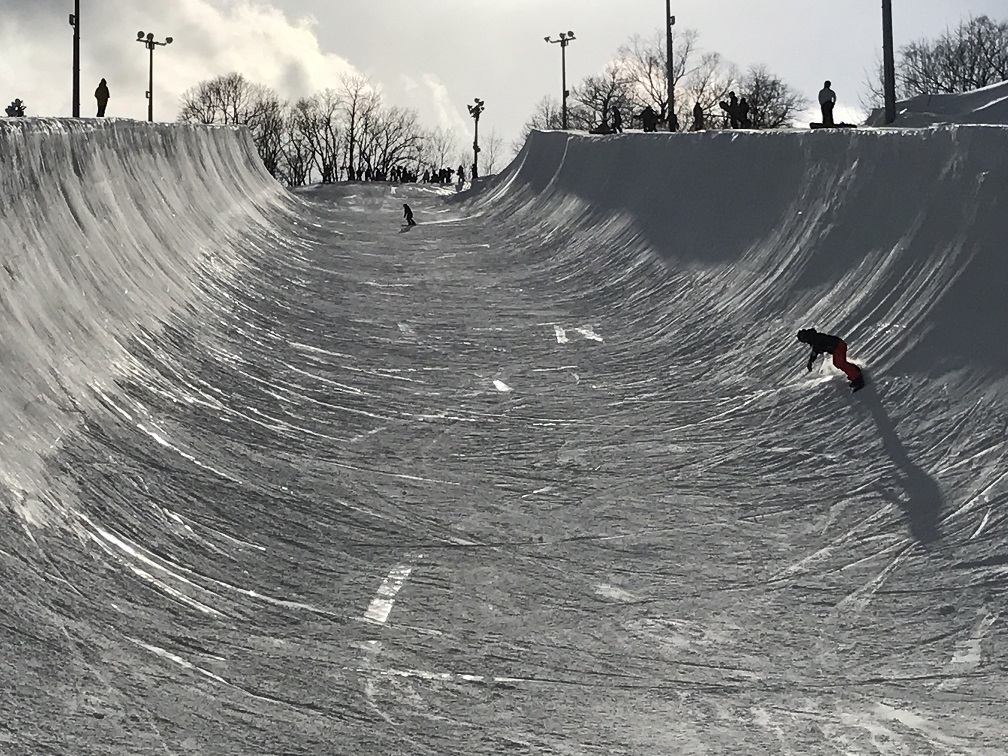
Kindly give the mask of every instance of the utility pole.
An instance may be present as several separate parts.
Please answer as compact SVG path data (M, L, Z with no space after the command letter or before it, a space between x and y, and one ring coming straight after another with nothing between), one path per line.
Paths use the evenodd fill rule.
M673 37L672 28L675 23L675 17L671 13L671 0L666 0L666 9L667 51L668 108L668 128L670 132L675 131L674 87L673 66Z
M74 0L74 13L69 16L69 23L74 28L73 39L72 84L72 117L76 118L80 118L80 41L79 18L79 0Z
M884 84L885 124L892 124L895 120L896 115L895 108L895 73L891 0L882 0L883 22L883 50Z

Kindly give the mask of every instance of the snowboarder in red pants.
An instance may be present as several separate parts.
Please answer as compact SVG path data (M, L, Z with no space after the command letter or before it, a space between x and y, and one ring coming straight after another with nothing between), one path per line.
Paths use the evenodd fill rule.
M836 336L820 333L813 328L798 330L797 336L798 340L811 346L811 352L807 365L807 371L811 371L815 360L820 354L827 353L831 354L834 366L844 372L849 380L849 384L853 391L857 391L864 387L864 376L860 368L846 359L847 346L844 340Z

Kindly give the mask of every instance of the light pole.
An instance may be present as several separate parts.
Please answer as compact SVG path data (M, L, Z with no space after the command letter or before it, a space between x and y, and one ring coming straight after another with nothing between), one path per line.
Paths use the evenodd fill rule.
M69 23L74 28L73 39L72 84L72 115L75 119L80 117L80 41L79 18L79 0L75 0L74 5L74 13L69 16Z
M562 94L562 129L567 130L567 106L566 104L569 93L566 87L566 75L565 52L566 48L570 41L574 40L576 35L571 31L559 33L559 39L552 39L548 36L543 39L548 43L558 43L561 45L562 57Z
M667 58L668 111L668 128L670 132L675 131L674 87L673 64L673 37L672 28L675 23L675 17L671 13L671 0L666 0Z
M478 144L478 128L479 118L485 107L485 102L478 98L474 98L474 104L467 106L470 114L474 119L475 124L473 148L474 150L474 161L472 166L471 175L473 186L475 189L475 181L478 177L478 154L480 151Z
M153 122L153 53L156 46L163 46L173 43L173 38L169 36L165 38L165 42L159 42L155 41L153 33L149 33L145 34L142 30L137 33L137 41L143 43L150 52L149 77L149 86L146 94L148 101L148 121Z
M883 0L882 4L883 16L883 48L885 123L890 124L895 121L895 79L893 41L892 15L891 0Z

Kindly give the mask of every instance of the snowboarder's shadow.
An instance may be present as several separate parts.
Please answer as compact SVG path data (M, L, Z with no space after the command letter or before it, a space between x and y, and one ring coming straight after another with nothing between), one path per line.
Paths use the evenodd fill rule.
M414 228L415 228L416 224L411 224L413 225L402 225L399 233L406 233Z
M863 391L858 393L858 400L868 408L879 432L880 439L896 470L893 482L903 489L903 494L896 499L907 520L911 534L921 543L932 543L940 538L938 522L944 502L937 482L909 458L896 432L894 424L887 414L876 391Z

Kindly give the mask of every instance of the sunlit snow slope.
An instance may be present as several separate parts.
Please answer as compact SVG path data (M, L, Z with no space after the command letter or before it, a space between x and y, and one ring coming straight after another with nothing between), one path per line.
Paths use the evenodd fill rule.
M906 130L588 135L534 132L512 165L477 191L351 183L288 193L264 172L246 131L138 123L0 119L0 408L0 711L0 753L129 754L999 754L1008 737L1004 579L1008 568L1008 348L1003 344L1008 128L970 126ZM806 373L807 352L794 333L807 325L845 337L869 384L856 395L829 364ZM420 225L402 229L402 202L410 203Z

